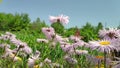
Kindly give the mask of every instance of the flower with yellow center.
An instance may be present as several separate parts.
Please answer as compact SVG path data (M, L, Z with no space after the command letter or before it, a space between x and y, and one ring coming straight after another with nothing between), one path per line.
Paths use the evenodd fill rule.
M111 53L109 52L116 49L116 50L118 49L114 46L112 44L109 40L101 40L99 41L90 41L89 43L89 47L94 50L94 49L98 49L97 50L102 52Z
M101 44L103 46L111 45L110 44L110 42L108 41L102 41L98 43Z

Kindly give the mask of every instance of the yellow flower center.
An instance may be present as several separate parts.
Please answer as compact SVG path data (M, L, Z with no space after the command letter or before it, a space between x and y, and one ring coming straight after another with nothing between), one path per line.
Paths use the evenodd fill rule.
M110 42L108 41L102 41L98 43L101 44L103 46L110 45Z

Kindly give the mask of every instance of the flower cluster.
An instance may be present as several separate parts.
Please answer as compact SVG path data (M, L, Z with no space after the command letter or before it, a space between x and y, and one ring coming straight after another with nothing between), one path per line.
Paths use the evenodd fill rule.
M15 35L9 32L4 33L6 34L0 36L0 40L4 40L5 41L9 40L10 42L11 44L5 44L0 44L1 49L2 48L5 48L5 52L3 53L2 58L6 58L10 57L9 58L14 60L12 61L21 61L22 59L21 58L17 56L18 51L20 51L22 53L22 57L23 56L28 55L32 53L32 49L26 44L28 43L22 42L22 41L17 39ZM15 49L11 49L11 46L12 43L13 44L17 47ZM23 55L23 54L24 54L25 55Z

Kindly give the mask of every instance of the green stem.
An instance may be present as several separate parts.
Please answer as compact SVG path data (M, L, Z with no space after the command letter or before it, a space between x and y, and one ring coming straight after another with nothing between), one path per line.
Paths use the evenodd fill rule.
M108 68L106 66L106 56L107 58L106 54L107 54L105 50L104 51L104 68Z
M98 60L98 68L100 68L100 60Z

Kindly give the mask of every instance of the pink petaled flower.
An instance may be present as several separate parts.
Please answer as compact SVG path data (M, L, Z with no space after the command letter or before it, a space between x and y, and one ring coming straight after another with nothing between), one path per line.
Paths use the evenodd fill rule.
M9 36L9 39L16 38L16 35L13 34L9 32L5 32L7 33L5 34Z
M117 39L118 38L120 33L118 29L116 28L110 28L108 29L104 29L99 31L99 34L100 38L111 40Z
M113 46L113 44L108 40L103 40L99 41L91 41L89 42L90 48L94 50L94 49L98 49L96 50L103 52L110 53L110 51L117 50L117 48Z
M32 49L30 47L26 46L23 48L22 47L22 51L23 51L27 54L31 54L32 53Z
M55 36L55 32L53 28L51 27L44 27L43 29L42 27L42 32L46 35L47 39L52 40L54 37Z
M74 58L72 58L68 55L67 55L63 58L70 64L77 64L79 62Z
M28 64L28 68L33 68L35 64L36 61L39 60L40 53L41 52L37 51L36 52L33 56L28 59L28 63L26 64Z
M43 61L46 63L51 63L53 62L49 59L47 58Z
M72 50L74 50L73 46L69 44L63 44L65 45L61 45L61 47L64 52L68 52Z
M98 65L98 61L100 65L101 64L102 64L103 59L104 61L104 56L101 56L97 55L99 56L87 55L86 58L87 61L94 65ZM110 64L112 60L110 58L106 58L106 60L107 68L108 68L108 67ZM102 67L101 66L101 68L102 68Z
M0 48L10 48L10 45L6 44L0 44Z
M77 42L72 44L72 45L74 48L81 47L85 45L85 42L81 40L80 40Z
M68 24L69 20L69 17L64 15L59 15L61 16L49 16L49 19L51 23L54 23L59 22L63 24Z
M75 42L79 42L80 40L80 38L76 36L73 36L73 35L69 37L69 39Z
M111 41L111 43L114 44L112 45L116 47L119 52L120 50L120 38L116 39Z
M69 43L62 41L58 42L61 44L59 45L69 45Z
M55 42L59 42L63 41L63 40L62 36L56 34L54 40Z
M14 38L9 41L14 44L18 47L19 47L19 45L23 42L20 40L16 40L18 39Z
M27 54L31 54L32 53L32 49L26 44L28 43L23 42L19 43L19 45L17 47L18 50L20 47L20 51L22 51Z

